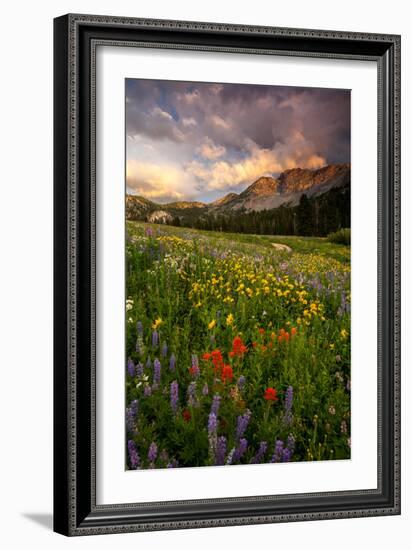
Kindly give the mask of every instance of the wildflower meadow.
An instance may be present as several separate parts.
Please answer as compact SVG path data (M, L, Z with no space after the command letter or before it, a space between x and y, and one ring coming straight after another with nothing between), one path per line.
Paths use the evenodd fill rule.
M314 238L280 238L210 232L128 221L126 328L127 339L126 392L127 469L190 467L342 459L350 458L350 278L349 247ZM286 242L293 252L279 249L272 244Z

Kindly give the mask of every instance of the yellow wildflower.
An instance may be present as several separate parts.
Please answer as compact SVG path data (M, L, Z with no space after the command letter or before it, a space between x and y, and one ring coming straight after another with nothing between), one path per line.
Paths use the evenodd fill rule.
M162 323L163 322L161 318L158 318L153 322L152 327L155 331Z
M227 326L231 326L233 324L234 320L234 316L230 313L226 318L226 322Z
M210 330L214 328L216 325L216 321L213 319L208 325L208 329L210 329Z

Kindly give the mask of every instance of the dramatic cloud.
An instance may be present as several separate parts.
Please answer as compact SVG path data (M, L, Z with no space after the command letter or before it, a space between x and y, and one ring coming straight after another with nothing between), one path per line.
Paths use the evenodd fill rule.
M229 120L225 120L221 117L217 115L211 115L210 120L211 124L216 128L226 130L230 130L231 127L232 129L232 124Z
M311 169L316 169L326 165L325 159L315 153L312 144L306 141L300 132L295 131L283 144L279 143L272 149L262 149L252 142L246 143L250 154L242 160L232 162L222 161L217 162L205 167L201 162L195 161L190 162L185 165L186 170L198 180L211 189L240 191L245 186L256 180L259 176L277 174L285 170L302 166Z
M222 156L226 153L226 148L223 146L216 146L210 138L206 137L204 143L196 151L204 158L210 160L214 160Z
M229 190L241 191L262 175L277 175L285 169L297 167L314 169L330 163L350 161L350 91L273 86L196 83L126 79L127 180L129 191L162 202L178 199L214 200Z
M127 172L126 172L128 192L139 195L155 201L159 200L162 202L181 200L195 197L189 194L191 183L185 174L178 166L168 165L161 165L129 160L127 163Z
M193 126L197 126L196 120L192 117L187 117L189 118L183 118L182 121L183 126L188 127Z

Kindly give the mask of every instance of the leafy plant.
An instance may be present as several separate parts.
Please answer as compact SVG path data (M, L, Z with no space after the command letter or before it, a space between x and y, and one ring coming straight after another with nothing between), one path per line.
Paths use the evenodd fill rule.
M341 459L350 457L350 276L349 254L342 254L339 246L321 239L289 237L283 239L293 249L292 253L274 249L270 238L238 234L215 233L183 228L128 221L126 327L126 401L127 467L131 469L225 465L248 463Z
M347 246L351 244L351 230L348 228L343 228L335 232L329 234L327 238L329 241L333 243L347 245Z

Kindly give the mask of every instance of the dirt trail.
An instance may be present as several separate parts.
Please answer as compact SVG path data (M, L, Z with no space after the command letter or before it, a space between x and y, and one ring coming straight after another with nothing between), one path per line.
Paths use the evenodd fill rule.
M292 252L292 248L287 245L278 243L272 243L272 245L276 250L289 252L290 253Z

